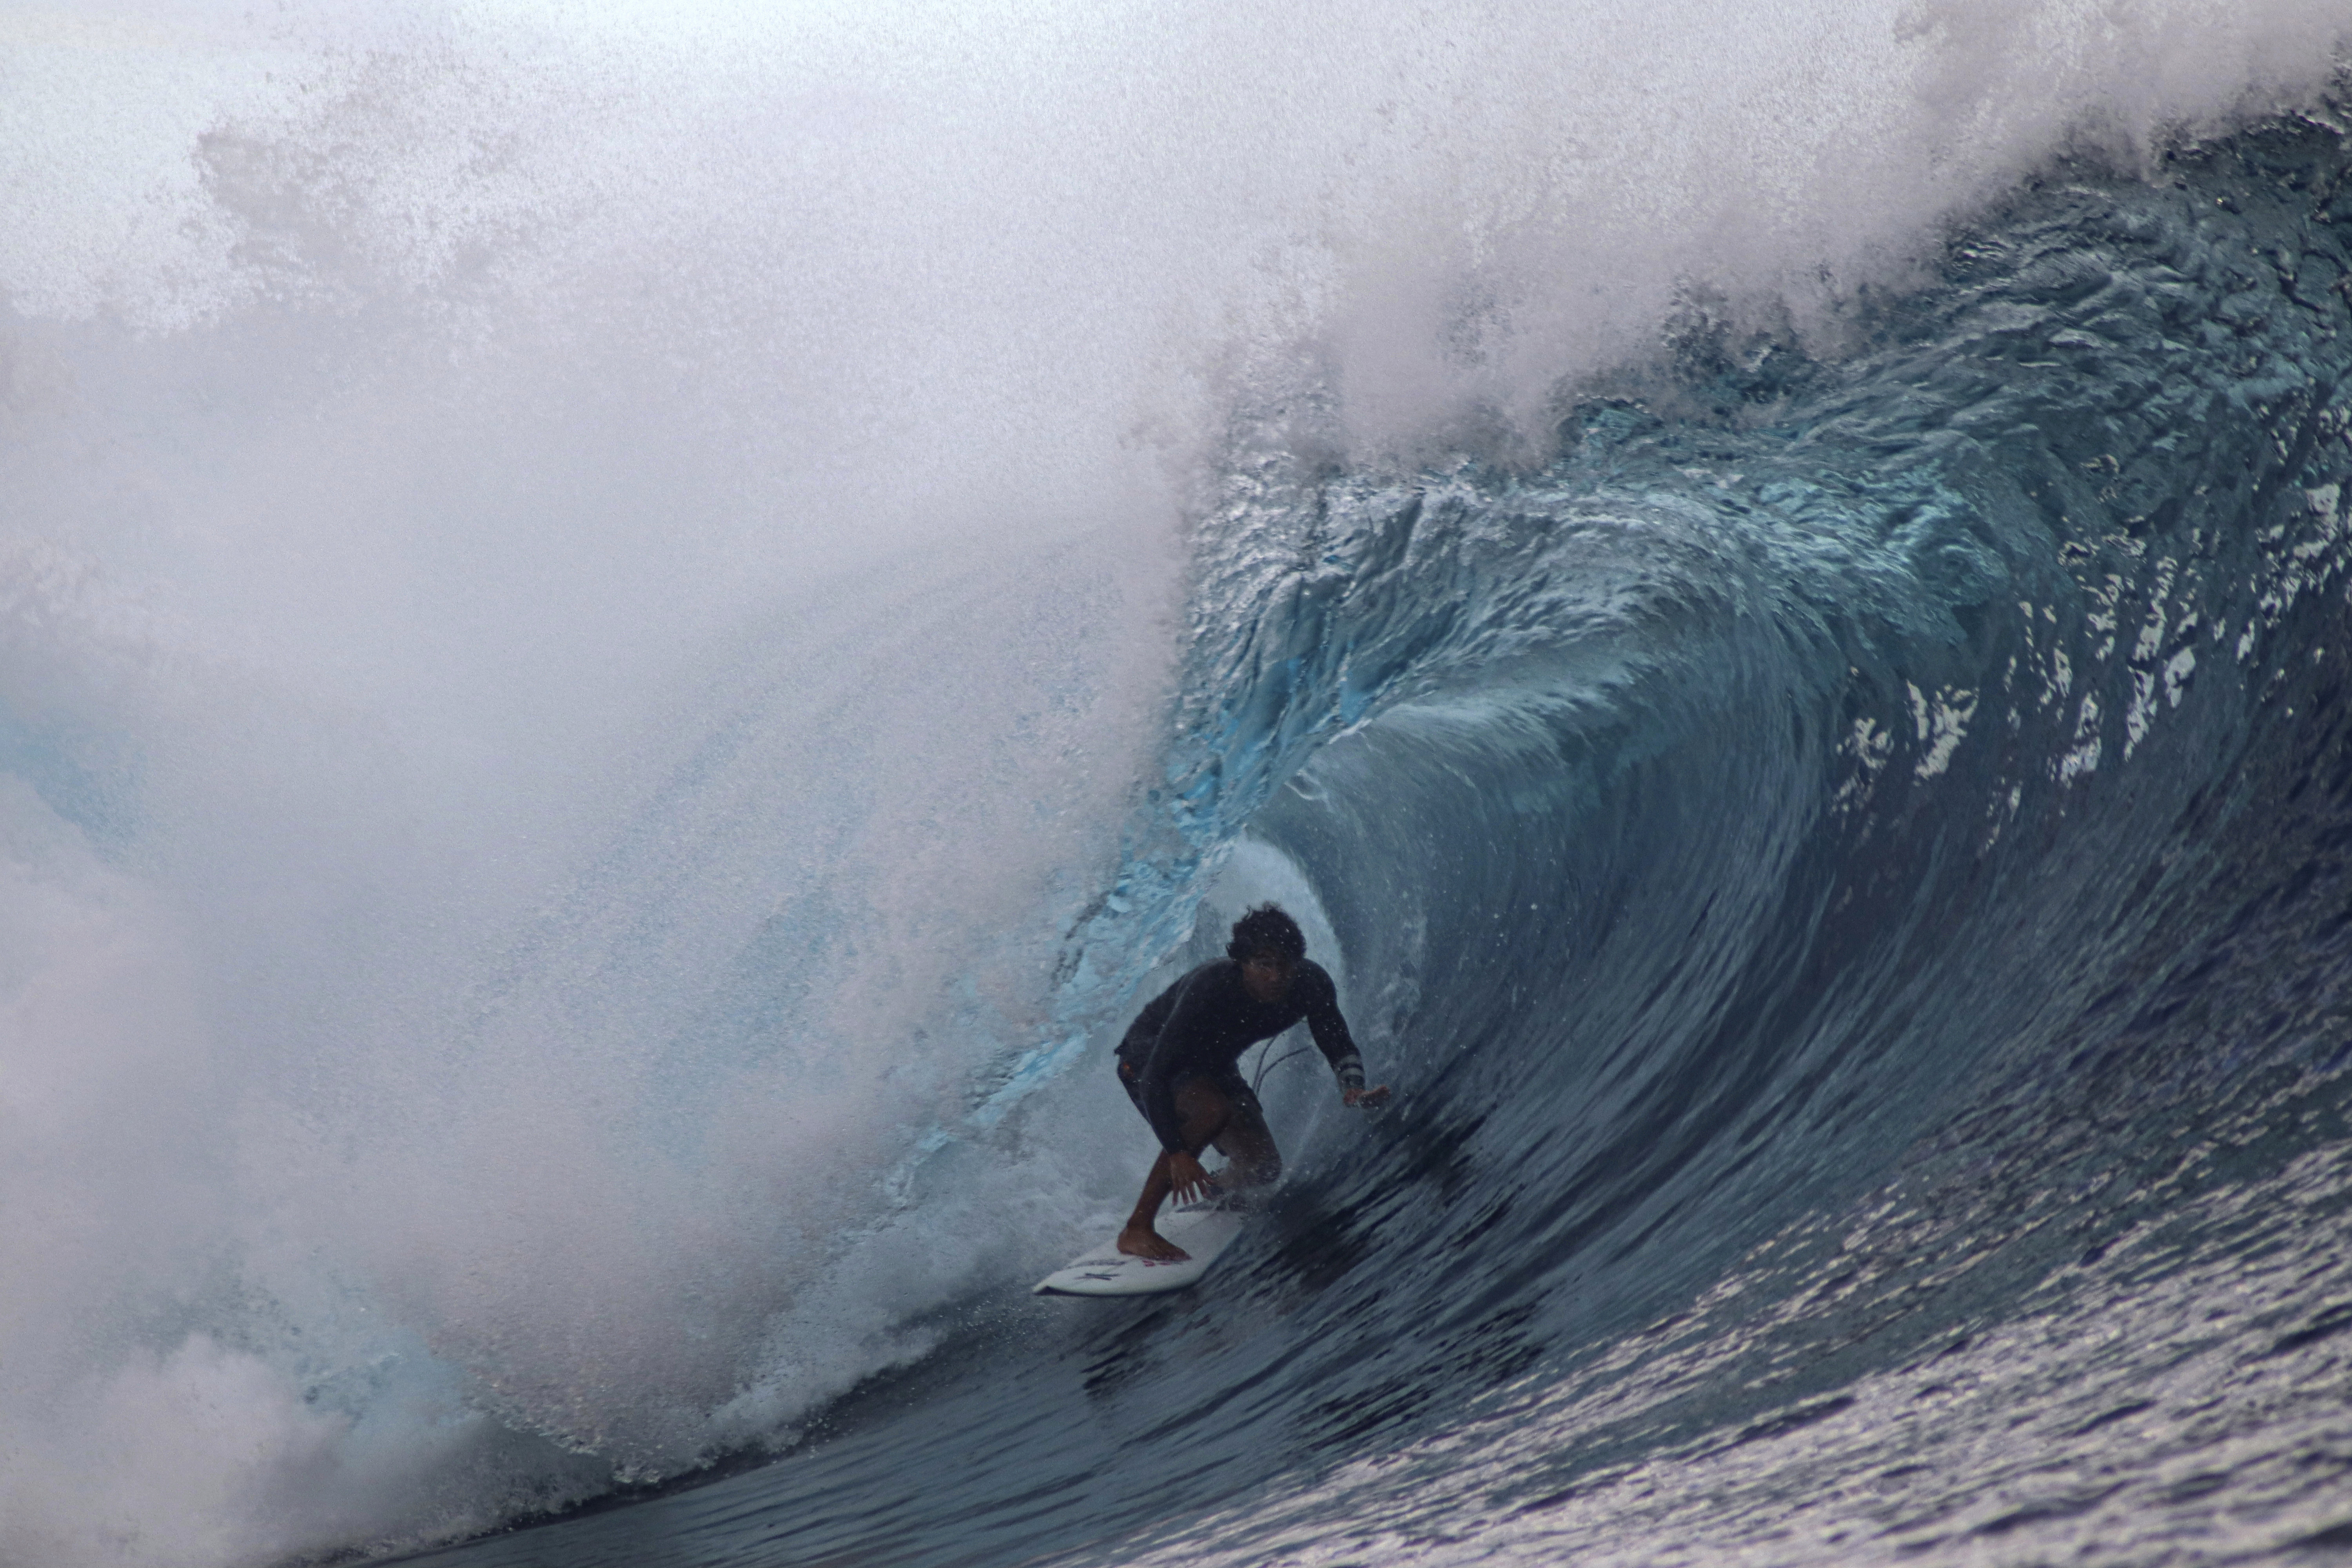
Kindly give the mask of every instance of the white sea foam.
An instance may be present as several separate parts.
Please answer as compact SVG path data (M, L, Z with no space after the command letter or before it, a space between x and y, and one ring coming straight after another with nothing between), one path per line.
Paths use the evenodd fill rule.
M2080 134L2132 156L2162 129L2309 89L2344 28L2336 2L1743 5L1576 5L589 7L453 5L402 21L320 4L228 22L193 4L16 9L0 20L0 1562L203 1564L462 1530L785 1428L809 1402L928 1343L919 1315L1113 1209L1136 1140L1115 1090L1091 1074L975 1145L961 1120L972 1081L1044 1025L1062 935L1102 886L1150 760L1176 620L1183 485L1240 382L1328 385L1359 450L1411 449L1473 417L1538 434L1555 383L1643 347L1677 296L1777 300L1823 331L1839 289L1900 272L1938 221Z

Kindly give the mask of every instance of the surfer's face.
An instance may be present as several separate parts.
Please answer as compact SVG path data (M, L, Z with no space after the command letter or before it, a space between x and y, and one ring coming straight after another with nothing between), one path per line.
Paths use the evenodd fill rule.
M1280 956L1266 954L1254 954L1240 963L1245 989L1252 998L1262 1003L1278 1003L1286 995L1297 969L1297 962Z

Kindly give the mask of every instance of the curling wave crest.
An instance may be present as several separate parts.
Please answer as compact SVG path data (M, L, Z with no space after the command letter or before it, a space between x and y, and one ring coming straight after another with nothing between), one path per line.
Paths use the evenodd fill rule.
M1269 890L1309 903L1400 1107L1363 1137L1318 1121L1307 1165L1199 1295L1076 1321L974 1300L933 1363L843 1401L787 1463L631 1512L627 1561L1181 1562L1835 1561L1899 1552L1968 1561L1992 1545L2127 1562L2336 1538L2340 1416L2321 1389L2345 1323L2347 886L2340 846L2352 773L2346 689L2352 167L2337 121L2315 112L2174 153L2146 181L2063 164L1955 238L1927 287L1857 304L1838 357L1694 306L1676 324L1671 368L1578 401L1559 459L1533 473L1468 461L1404 477L1314 468L1295 457L1313 399L1254 414L1204 534L1161 847L1130 865L1127 885L1193 884L1238 834L1244 846L1200 905L1199 952L1229 907ZM591 1520L451 1561L618 1563L623 1535Z

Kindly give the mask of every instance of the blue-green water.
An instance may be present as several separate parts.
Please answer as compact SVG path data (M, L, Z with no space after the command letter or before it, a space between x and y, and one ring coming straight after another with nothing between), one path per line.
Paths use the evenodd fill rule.
M1857 301L1832 346L1689 310L1663 364L1570 398L1562 456L1533 471L1468 458L1400 479L1298 458L1311 406L1252 410L1202 523L1160 837L1131 843L1118 913L1183 931L1213 858L1240 837L1312 891L1398 1107L1352 1135L1319 1133L1282 1194L1201 1289L1165 1300L1033 1302L1012 1279L936 1313L937 1348L832 1403L783 1458L704 1486L460 1547L425 1561L495 1565L2217 1561L2352 1541L2352 1266L2346 1265L2352 988L2350 602L2352 166L2336 123L2296 117L2175 153L2147 178L2058 163L1954 237L1919 287ZM1098 1061L1032 1060L1015 1085Z

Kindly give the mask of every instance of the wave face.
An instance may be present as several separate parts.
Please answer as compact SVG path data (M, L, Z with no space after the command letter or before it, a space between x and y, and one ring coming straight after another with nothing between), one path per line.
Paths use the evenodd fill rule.
M236 23L133 1L0 21L0 168L34 216L0 238L0 1535L8 1568L219 1568L432 1552L462 1564L955 1563L2164 1558L2343 1542L2346 1150L2352 212L2337 0L2012 8L1937 4L1220 6L462 8L375 20L298 4ZM1279 1197L1201 1289L1128 1306L1036 1301L1026 1286L1116 1223L1150 1149L1105 1060L1139 1001L1269 896L1298 911L1396 1105L1348 1114L1308 1058L1257 1064L1290 1170Z
M1309 908L1396 1109L1360 1126L1324 1113L1280 1202L1196 1292L1113 1309L970 1301L945 1351L835 1405L796 1458L720 1485L432 1559L491 1563L1717 1561L2075 1554L2125 1562L2339 1538L2346 1521L2334 1369L2352 1312L2346 1237L2352 885L2342 848L2352 807L2351 650L2352 170L2340 124L2315 114L2173 154L2145 182L2063 165L1956 238L1926 286L1857 307L1835 357L1691 310L1656 380L1578 404L1560 459L1533 473L1464 463L1397 479L1302 464L1299 407L1261 411L1206 524L1168 795L1174 838L1130 866L1130 887L1244 842L1202 916L1201 947L1232 903L1276 889Z

